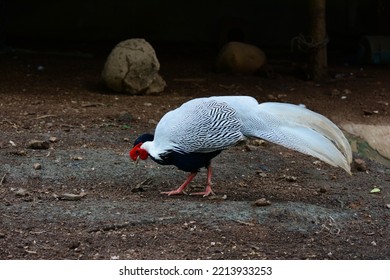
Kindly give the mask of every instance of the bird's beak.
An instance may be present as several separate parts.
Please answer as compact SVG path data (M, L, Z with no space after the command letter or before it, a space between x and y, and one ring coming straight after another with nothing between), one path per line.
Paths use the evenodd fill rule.
M140 159L139 155L134 162L135 166L139 166L138 165Z

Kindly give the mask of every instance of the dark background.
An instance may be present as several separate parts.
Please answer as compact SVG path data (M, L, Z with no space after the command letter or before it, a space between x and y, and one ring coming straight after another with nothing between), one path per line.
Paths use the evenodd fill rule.
M269 55L284 55L290 52L292 39L300 34L308 35L309 25L309 0L297 0L293 1L273 0L208 1L202 0L195 1L171 0L162 1L154 0L137 1L131 0L76 0L60 0L56 1L42 0L31 1L27 0L0 0L0 36L2 49L23 48L53 50L76 50L107 53L117 42L127 39L141 37L151 42L158 52L201 51L217 51L226 41L235 40L256 44ZM353 61L361 37L368 35L390 35L390 1L370 0L327 1L327 29L330 40L328 46L330 58L344 56L345 60Z

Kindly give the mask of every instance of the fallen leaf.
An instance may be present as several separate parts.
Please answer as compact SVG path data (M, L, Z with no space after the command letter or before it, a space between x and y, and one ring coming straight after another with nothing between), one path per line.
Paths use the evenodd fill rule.
M381 191L378 187L374 187L370 192L371 193L379 193Z

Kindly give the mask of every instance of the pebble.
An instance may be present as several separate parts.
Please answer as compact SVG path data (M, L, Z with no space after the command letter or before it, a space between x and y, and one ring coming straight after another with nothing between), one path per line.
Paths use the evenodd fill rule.
M248 140L249 144L249 145L256 146L263 146L267 144L268 143L264 140L258 139L250 139L252 140Z
M357 170L360 171L367 171L368 167L367 169L367 165L365 161L361 159L355 159L354 162L354 164Z
M267 200L264 198L259 198L261 199L257 199L253 204L253 206L260 207L268 206L271 205L271 202Z
M49 149L50 145L49 142L45 141L36 140L32 140L28 143L27 147L31 149Z
M256 171L256 174L259 175L259 176L264 178L268 176L267 175L265 172L260 171Z
M34 169L37 170L41 170L42 169L42 165L39 163L34 163L33 166Z
M319 190L320 193L324 193L328 192L328 188L326 187L320 187Z
M344 89L343 92L345 94L350 94L353 92L349 89Z
M72 250L77 248L82 244L78 241L73 241L69 244L68 248L69 246L69 249L73 249Z
M253 150L255 147L256 146L250 145L245 145L244 147L246 152L247 150L248 152Z
M121 112L117 120L119 121L117 122L124 123L130 123L132 122L134 118L129 112L125 111L123 112Z
M339 96L341 94L340 90L336 89L332 89L331 94L333 96Z
M18 196L25 196L29 195L28 191L26 189L22 188L17 188L19 189L14 190L15 195Z
M267 97L269 100L276 100L277 98L272 94L268 94Z
M71 159L74 160L79 161L83 160L83 157L79 156L72 156Z
M285 176L283 176L286 181L289 182L296 182L297 181L297 177L295 176L283 175Z
M10 153L16 155L21 156L27 156L27 152L24 150L20 150L16 151L13 151Z

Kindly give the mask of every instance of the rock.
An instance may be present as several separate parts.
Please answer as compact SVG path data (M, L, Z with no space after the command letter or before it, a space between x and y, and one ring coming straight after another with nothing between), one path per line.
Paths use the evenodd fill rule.
M72 156L71 159L76 161L80 161L83 160L83 157L79 156Z
M230 42L223 46L218 56L216 66L219 72L237 73L248 74L252 74L258 71L265 65L266 61L266 57L264 52L256 46L249 44L238 42Z
M18 150L16 151L11 151L10 154L21 156L27 156L27 152L24 150Z
M123 41L116 45L109 55L104 66L101 77L108 87L119 92L125 92L133 94L148 94L157 93L163 91L166 85L166 83L158 73L160 66L154 50L150 44L143 39L128 39L130 40Z
M29 193L26 189L22 188L20 188L13 190L13 191L16 196L28 196L29 194Z
M37 170L41 170L42 168L42 167L40 163L34 163L33 166L34 169Z
M247 150L249 152L253 150L254 146L250 145L245 145L244 147L246 152Z
M327 193L329 190L329 188L327 187L320 187L319 190L320 193Z
M357 170L360 171L366 171L368 170L367 165L365 161L361 159L355 159L354 162L354 164Z
M145 94L149 94L158 93L163 91L166 85L166 83L164 79L158 74L157 74L155 79L152 82L147 89L146 88Z
M253 206L260 207L268 206L271 205L271 202L267 200L264 198L259 198L261 199L257 199L253 204Z
M54 143L58 142L58 138L53 136L52 135L49 139L50 142Z
M69 249L73 250L77 248L81 245L80 241L73 241L69 244L68 248L69 246Z
M118 122L121 123L130 123L132 122L134 118L133 117L129 112L125 111L120 113L118 118L117 119Z
M45 141L36 140L32 140L28 143L27 147L31 149L49 149L50 145L49 142Z
M288 182L295 182L297 181L297 177L295 176L283 175L282 179L283 178Z
M259 176L264 178L267 177L267 174L264 172L260 170L256 171L256 174L260 175Z
M263 146L267 144L268 143L264 140L260 139L252 139L248 141L250 142L249 143L254 146Z
M344 130L351 134L359 137L364 139L367 143L381 155L386 158L390 158L390 141L388 141L390 134L390 125L384 124L377 124L374 125L368 124L342 123L341 125Z

